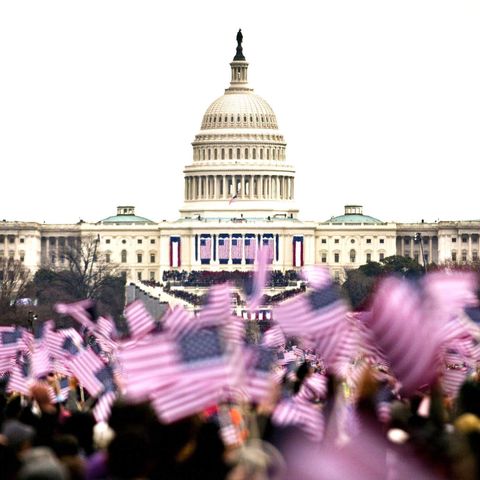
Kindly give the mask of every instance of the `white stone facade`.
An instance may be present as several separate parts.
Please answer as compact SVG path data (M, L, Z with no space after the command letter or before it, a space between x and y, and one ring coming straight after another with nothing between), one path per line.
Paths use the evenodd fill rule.
M204 115L200 130L193 142L193 159L184 169L185 183L184 201L178 221L158 223L136 216L134 206L119 206L116 215L95 223L52 225L27 222L0 222L0 256L12 257L21 261L33 272L42 266L52 265L61 268L65 261L62 251L80 238L99 239L98 248L131 280L161 280L163 271L172 269L199 270L248 270L255 267L251 256L260 243L271 247L273 268L285 271L307 265L322 264L330 267L334 276L342 281L346 270L396 254L436 263L477 261L479 253L480 221L457 221L413 224L387 223L363 214L362 206L346 205L344 214L326 221L299 221L295 204L295 170L286 160L286 142L279 130L274 112L265 100L254 94L247 81L248 62L236 59L230 65L232 74L231 83L225 94L213 102ZM421 236L420 243L413 240L419 232Z

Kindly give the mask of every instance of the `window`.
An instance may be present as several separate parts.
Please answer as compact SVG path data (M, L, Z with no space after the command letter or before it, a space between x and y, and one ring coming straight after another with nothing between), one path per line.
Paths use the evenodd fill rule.
M137 239L137 243L140 244L142 244L143 240L141 239Z
M24 255L20 256L20 261L23 262L24 262L24 256L22 256Z
M110 244L111 240L110 242L110 239L106 239L105 243L108 244Z
M383 238L379 240L380 245L381 244L384 244L385 242Z
M225 150L223 147L221 150L221 159L224 160L225 158Z
M233 149L230 148L229 151L229 159L232 160L233 158Z
M126 244L126 240L124 238L122 241L122 244Z
M414 255L414 259L418 264L419 260L419 255L420 254L416 253Z
M150 254L150 261L151 263L155 263L155 254Z
M371 253L367 253L366 256L366 260L367 264L369 262L371 262Z
M260 149L260 159L263 159L263 149L264 148Z
M155 273L154 271L150 271L150 281L155 281ZM233 119L232 120L233 122Z
M236 153L237 160L238 159L240 159L240 154L241 156L240 152L241 152L240 148L237 148Z
M326 239L322 239L321 242L322 244L326 244L326 242L327 244Z
M334 256L334 261L335 263L339 263L339 253L335 253Z
M24 238L20 238L20 243L24 243L25 239Z
M106 253L105 255L105 259L106 263L110 263L111 259L110 257L110 253Z
M140 253L141 254L137 254L137 263L142 263L143 257L144 256Z
M121 261L122 263L126 263L127 261L127 252L126 250L122 250L121 255Z
M451 241L452 239L452 243L456 243L456 239L457 241L456 237L452 237Z
M369 237L367 240L366 238L366 243L369 244L373 243L372 242L372 241Z
M467 243L468 239L468 236L464 235L463 237L462 235L462 243Z
M249 158L249 153L248 148L245 148L244 154L244 158L247 159Z
M140 282L142 279L142 272L137 272L137 278Z
M257 149L253 148L252 153L252 158L255 159L256 159L256 150Z
M455 251L452 251L451 255L452 257L452 261L455 262L457 261L457 255ZM418 258L418 255L417 256Z
M355 263L356 257L356 252L353 248L351 251L350 249L350 261L351 263Z
M326 253L322 253L321 262L323 263L327 263L327 255Z
M351 239L351 243L354 244L355 242L355 240L353 239Z
M155 239L150 239L150 244L155 244Z
M467 252L466 250L462 250L462 262L466 262L467 260Z
M474 262L478 261L478 253L475 249L472 253L472 261L476 261Z
M334 242L336 244L340 243L339 242L339 239L335 239Z
M429 262L429 257L428 253L426 253L424 254L425 264L428 264Z
M380 253L379 256L379 260L382 261L383 261L385 257L384 253Z

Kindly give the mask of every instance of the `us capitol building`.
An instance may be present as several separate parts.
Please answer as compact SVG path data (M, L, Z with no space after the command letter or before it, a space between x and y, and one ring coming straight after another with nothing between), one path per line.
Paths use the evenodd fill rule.
M328 265L337 280L343 280L346 269L355 268L369 261L378 261L395 254L415 258L421 263L465 262L478 260L480 221L440 221L433 223L388 223L364 214L361 205L347 205L343 214L326 220L308 221L299 220L295 197L295 168L287 159L285 139L279 129L274 111L264 99L254 93L248 82L248 64L242 52L242 35L239 31L236 55L230 64L231 76L230 84L223 95L210 104L202 119L200 130L194 139L192 160L184 169L184 201L177 221L157 223L137 215L133 206L119 206L115 215L94 223L82 222L75 224L45 224L15 221L0 221L0 256L12 257L21 261L33 272L43 266L63 267L65 249L80 239L95 239L107 261L116 264L129 280L161 280L164 270L253 270L256 247L263 244L269 248L273 268L284 271L314 264ZM419 232L421 241L413 240Z

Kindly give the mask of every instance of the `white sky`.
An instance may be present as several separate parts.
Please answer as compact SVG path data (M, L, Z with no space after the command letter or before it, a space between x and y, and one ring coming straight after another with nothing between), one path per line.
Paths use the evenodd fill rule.
M135 204L137 213L153 220L176 219L183 199L183 167L191 162L192 142L208 105L228 87L237 29L242 28L251 87L271 104L287 142L287 160L296 167L296 198L303 220L323 220L342 213L344 203L364 204L364 212L384 220L407 221L480 218L478 176L480 169L480 2L476 0L426 0L240 1L66 1L21 1L0 2L0 219L62 223L98 220L115 213L117 204Z

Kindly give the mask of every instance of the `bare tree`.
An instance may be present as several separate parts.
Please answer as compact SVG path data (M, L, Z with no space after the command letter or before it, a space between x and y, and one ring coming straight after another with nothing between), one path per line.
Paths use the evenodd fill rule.
M37 271L34 279L35 293L39 306L39 316L43 318L54 314L53 305L58 302L70 302L87 298L95 299L100 313L108 313L117 314L122 312L125 300L125 286L123 278L118 274L117 264L107 262L107 256L99 249L99 238L91 236L80 239L72 244L66 245L60 253L64 260L61 267L52 266Z
M8 313L10 313L15 310L19 300L20 299L25 297L28 284L30 280L30 271L25 267L23 263L12 258L6 258L2 257L0 260L0 314L4 316Z
M66 269L71 273L72 291L77 293L77 298L95 298L104 284L106 279L118 274L116 264L108 262L106 256L99 248L99 237L86 237L72 245L67 246L64 253L66 264Z

